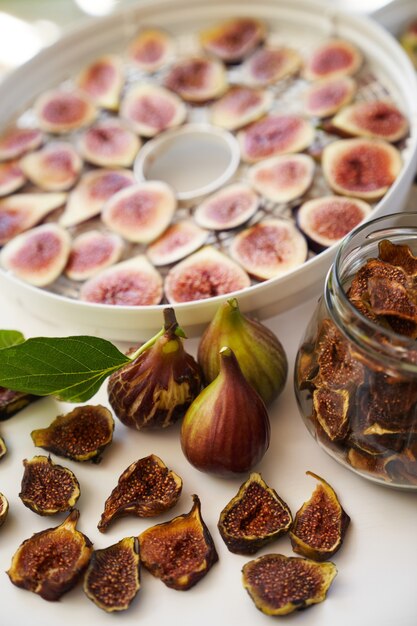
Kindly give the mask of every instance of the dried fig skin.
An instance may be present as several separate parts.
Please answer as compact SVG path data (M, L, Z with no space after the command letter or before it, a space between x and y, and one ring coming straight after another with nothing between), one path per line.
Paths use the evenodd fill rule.
M0 386L0 421L8 420L9 419L30 404L40 399L42 397L30 394L19 392L6 388Z
M5 522L8 514L9 508L9 504L7 499L5 495L1 493L0 494L0 528Z

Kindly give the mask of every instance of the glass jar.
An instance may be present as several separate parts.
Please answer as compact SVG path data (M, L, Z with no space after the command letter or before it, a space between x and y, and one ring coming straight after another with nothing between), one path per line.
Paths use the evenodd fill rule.
M400 488L417 490L417 257L417 213L403 213L383 217L363 224L343 240L326 280L324 291L299 347L295 367L295 391L301 414L310 432L326 452L350 469L365 477L380 483ZM412 254L397 245L408 244Z

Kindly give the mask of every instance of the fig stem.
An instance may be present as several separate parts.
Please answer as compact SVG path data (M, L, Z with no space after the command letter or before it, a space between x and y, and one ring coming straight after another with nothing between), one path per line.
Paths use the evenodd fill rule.
M159 332L146 342L139 347L135 352L130 355L129 356L130 360L134 360L144 352L148 349L153 346L158 339L165 334L165 328L163 327Z
M186 335L182 328L178 324L176 318L174 308L168 307L163 310L164 320L164 325L159 332L146 342L139 347L136 351L129 355L130 360L134 360L147 350L153 346L160 337L167 333L186 339Z

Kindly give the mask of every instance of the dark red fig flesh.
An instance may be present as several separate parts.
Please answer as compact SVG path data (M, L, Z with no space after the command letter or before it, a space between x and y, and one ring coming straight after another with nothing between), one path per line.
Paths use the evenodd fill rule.
M141 145L140 139L124 124L117 119L110 118L98 122L84 132L79 141L78 148L81 155L88 162L101 167L130 167Z
M197 250L206 243L209 233L192 222L188 220L175 223L168 227L159 238L154 241L148 248L146 254L153 265L158 266L168 265L177 262Z
M0 137L0 161L12 160L20 157L24 154L39 147L43 143L44 139L43 133L38 129L13 127L6 130Z
M123 240L117 235L113 233L109 233L93 230L82 233L73 240L67 264L65 268L65 272L68 277L73 280L80 281L86 280L105 268L112 265L120 260L124 247Z
M82 161L79 155L70 143L55 141L48 144L39 151L25 155L20 161L20 165L26 177L34 184L40 188L47 191L60 191L69 189L74 185L80 174L82 166Z
M408 121L404 115L393 102L377 100L379 101L358 102L342 109L331 121L332 126L347 134L355 136L384 139L389 142L394 142L398 141L406 136L408 132Z
M316 80L339 76L349 76L355 74L359 69L362 64L363 59L361 53L355 45L343 39L331 39L321 44L312 51L305 63L304 70L304 76L309 80Z
M287 47L266 47L256 50L254 53L245 63L243 69L247 82L254 86L264 86L272 84L296 74L299 70L303 61L297 51Z
M0 163L0 197L8 195L20 189L26 183L26 178L17 160Z
M256 120L266 113L270 107L272 102L272 97L269 92L250 87L240 86L232 86L227 93L214 103L211 108L210 118L213 124L230 130L236 130Z
M197 223L204 228L215 230L224 230L234 228L243 224L251 218L257 211L259 204L259 197L253 189L248 185L244 183L234 183L223 188L203 201L196 209L194 214L194 218Z
M356 83L352 77L345 76L340 77L325 79L312 84L306 91L304 95L306 113L311 116L323 118L333 115L343 107L350 103L356 92Z
M173 54L174 48L174 43L172 38L169 34L162 30L149 28L140 31L130 44L128 50L128 56L130 61L142 71L150 73L155 72L168 62Z
M315 162L311 156L304 154L292 154L288 155L280 155L266 159L252 166L249 171L248 177L252 185L261 195L274 202L281 203L289 202L301 196L308 190L312 183L315 169Z
M200 35L200 41L205 51L221 59L227 63L233 63L241 60L255 49L264 39L266 35L266 28L263 22L255 18L247 17L236 17L223 22L205 30Z
M14 237L19 234L31 228L40 222L50 212L64 204L67 195L63 193L46 193L44 194L17 194L0 200L0 245L4 245Z
M174 93L163 87L152 84L145 83L135 85L128 90L122 101L120 112L121 117L126 120L136 133L144 137L152 137L167 129L178 126L184 122L187 113L185 105L179 97Z
M119 103L120 94L124 84L124 76L123 63L121 58L115 55L108 54L97 58L80 72L76 79L76 83L79 89L88 96L91 101L97 106L112 110L117 110Z
M83 127L93 122L97 114L97 110L90 100L80 92L55 89L44 93L35 101L35 113L37 117L39 127L43 131L58 134L65 134Z
M217 98L224 94L227 88L227 77L225 69L222 63L214 59L203 57L189 57L178 61L171 67L166 76L164 81L165 87L178 94L183 100L195 103L203 103L212 99Z

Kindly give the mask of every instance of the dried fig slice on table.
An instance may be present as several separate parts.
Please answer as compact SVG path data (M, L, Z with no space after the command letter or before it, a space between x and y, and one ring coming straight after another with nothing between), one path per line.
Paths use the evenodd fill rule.
M5 161L19 158L24 154L40 147L44 140L44 136L41 130L34 128L30 128L10 127L4 131L0 137L0 161Z
M6 198L0 199L0 245L4 245L14 237L19 234L28 230L40 222L50 213L64 204L68 195L64 193L21 193Z
M118 110L120 96L124 83L124 68L122 59L118 56L114 54L107 54L97 58L86 66L75 78L75 82L81 92L85 93L96 106L112 110Z
M6 196L20 189L26 182L26 178L17 160L0 163L0 197Z
M20 161L20 165L25 176L34 184L40 188L47 191L62 191L71 188L76 182L81 172L82 166L82 161L79 155L72 145L67 142L55 141L47 144L41 150L25 155Z
M194 218L197 223L204 228L215 230L225 230L235 228L243 224L255 215L260 203L260 198L249 184L237 182L224 187L201 202L197 207L194 213Z
M360 68L363 62L363 56L359 49L352 43L343 39L334 38L323 42L313 49L305 62L303 73L307 80L316 80L339 76L350 76L355 74Z
M0 421L7 420L33 402L41 398L40 396L16 391L6 388L0 386Z
M135 84L128 89L123 98L120 110L120 115L129 125L135 132L144 137L153 137L165 130L179 126L184 122L187 114L186 108L183 102L176 94L162 86L149 83Z
M71 280L82 281L89 279L103 269L112 265L119 261L124 249L124 241L116 234L92 230L82 233L73 240L67 264L65 268L65 273Z
M162 30L155 28L143 28L136 36L129 45L127 53L128 58L136 67L145 72L150 73L157 71L166 64L174 54L175 44L174 40L170 34Z
M9 508L9 504L7 499L4 495L4 494L0 493L0 527L3 525L6 520L8 514Z
M6 444L4 440L0 435L0 459L6 455L7 451L7 449Z
M343 107L349 104L355 95L357 88L355 80L348 76L339 76L341 77L329 78L318 81L309 86L304 94L305 111L308 115L321 118L328 117L335 114Z
M34 110L38 123L39 127L42 131L57 134L65 134L91 124L95 119L97 115L97 110L93 103L81 92L75 90L69 91L65 91L61 89L52 89L39 96L34 105Z
M251 167L248 173L249 180L253 187L264 197L274 202L281 203L289 202L301 196L308 190L312 183L315 169L315 162L311 156L304 154L286 154L269 158L257 163Z
M228 63L234 63L240 61L257 47L266 38L266 27L264 23L256 18L248 17L234 17L206 29L200 33L200 42L203 48L206 52L219 58Z
M123 123L117 119L113 118L109 118L97 122L83 133L80 138L78 144L78 148L80 153L85 160L100 167L119 168L128 167L132 165L134 159L141 145L140 138Z
M302 59L298 52L291 48L283 46L277 47L268 46L256 50L251 57L246 60L242 68L246 81L253 86L267 86L294 75L298 72L302 64Z
M396 142L404 138L407 134L409 130L408 120L405 116L394 103L387 100L376 100L378 101L357 102L343 108L331 121L332 126L347 134L355 136L381 139L391 142Z
M228 130L236 130L258 119L268 111L272 102L272 95L268 92L263 90L250 87L236 85L231 87L224 95L211 106L210 115L210 119L212 124L219 126Z
M224 94L227 89L228 84L226 71L224 65L216 59L203 57L187 57L179 60L171 66L164 80L165 87L178 94L183 100L193 103L204 103L212 99L217 98Z
M171 225L152 243L148 247L146 252L147 256L153 265L158 266L166 265L177 262L197 250L206 243L209 236L209 232L201 228L188 219Z

